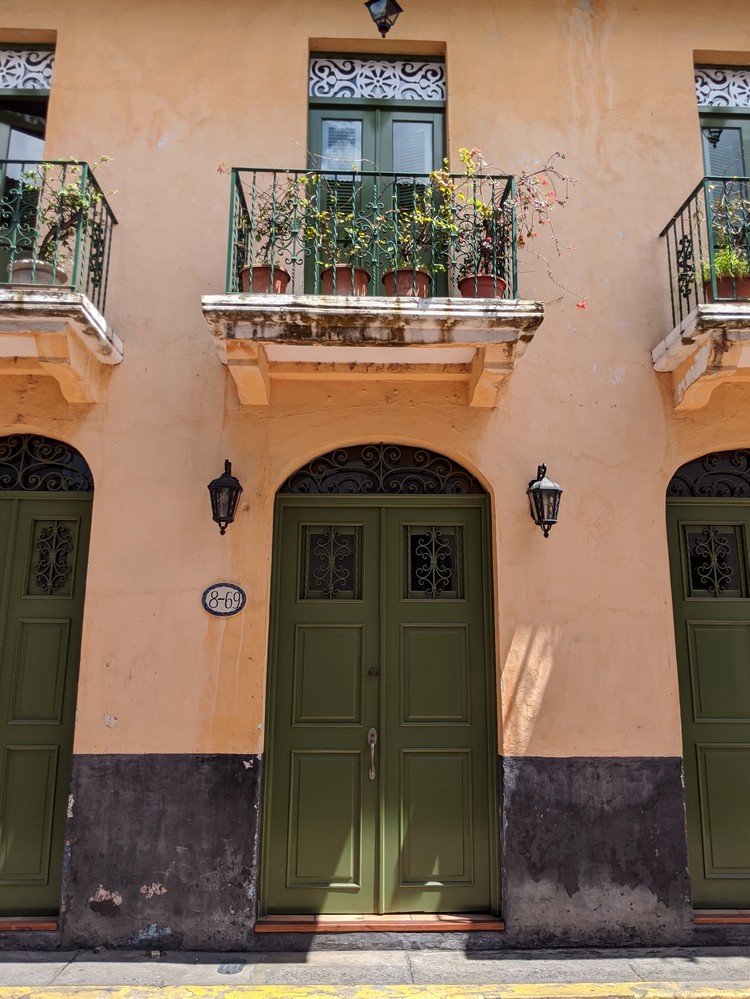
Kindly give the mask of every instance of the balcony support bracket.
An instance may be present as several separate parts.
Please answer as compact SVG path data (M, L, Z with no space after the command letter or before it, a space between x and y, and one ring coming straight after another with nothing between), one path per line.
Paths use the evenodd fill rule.
M122 343L107 325L104 318L84 295L65 290L38 288L0 290L0 375L51 376L58 382L63 396L69 403L88 404L98 401L103 366L119 364L123 356Z
M714 391L725 384L750 383L750 302L735 301L700 305L651 351L654 370L670 377L674 409L680 411L700 409L708 404Z
M375 297L235 294L203 297L203 311L221 359L235 380L241 404L258 406L270 404L273 384L283 379L322 382L368 379L387 382L417 380L464 382L469 406L480 408L496 407L503 382L509 377L543 319L542 303L500 299L427 299Z

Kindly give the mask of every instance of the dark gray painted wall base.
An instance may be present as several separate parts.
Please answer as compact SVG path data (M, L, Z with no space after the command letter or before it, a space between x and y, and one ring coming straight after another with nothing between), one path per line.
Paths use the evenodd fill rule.
M256 904L259 795L261 760L254 755L75 755L73 760L71 816L67 827L60 930L62 947L105 947L193 949L244 949L252 933Z
M261 761L257 756L222 755L74 756L60 931L60 946L219 950L259 950L398 947L475 950L561 946L642 946L742 942L750 936L743 928L695 928L691 922L680 759L508 758L500 761L504 933L451 934L269 935L253 933L257 896Z
M502 764L503 892L508 944L528 946L622 946L686 943L692 929L681 759L677 758L525 758L505 758Z

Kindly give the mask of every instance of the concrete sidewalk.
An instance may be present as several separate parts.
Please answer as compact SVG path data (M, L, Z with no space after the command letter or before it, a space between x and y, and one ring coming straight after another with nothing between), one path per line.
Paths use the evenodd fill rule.
M0 999L67 999L77 996L93 999L304 999L490 999L501 996L516 999L672 999L683 996L693 999L750 999L750 948L717 949L490 952L436 951L338 951L334 952L217 954L173 952L146 954L142 952L0 953Z

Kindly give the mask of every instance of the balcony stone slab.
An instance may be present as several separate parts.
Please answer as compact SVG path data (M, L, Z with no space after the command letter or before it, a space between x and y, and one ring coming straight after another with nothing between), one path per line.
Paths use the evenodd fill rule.
M723 303L700 304L663 340L652 351L654 371L670 374L675 409L684 410L699 409L708 403L714 390L722 385L750 382L750 301L735 301Z
M0 375L44 375L56 378L65 399L72 403L92 403L98 400L100 375L103 365L115 365L123 360L123 344L107 324L104 318L85 295L67 290L41 287L14 287L0 290Z
M203 311L221 359L237 384L240 401L248 405L269 405L274 379L350 380L364 378L383 380L426 380L461 382L466 384L468 405L484 408L495 407L502 382L510 376L543 319L543 306L540 302L500 299L409 298L337 296L236 294L202 297Z

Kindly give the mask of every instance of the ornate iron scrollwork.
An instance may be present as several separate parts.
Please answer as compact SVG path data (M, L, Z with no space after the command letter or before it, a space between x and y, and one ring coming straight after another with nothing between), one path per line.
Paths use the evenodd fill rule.
M89 492L93 490L93 478L87 464L79 452L64 443L38 435L16 434L0 438L0 491L11 490L46 492Z
M456 537L448 535L438 527L427 527L411 535L410 570L412 595L419 594L426 597L437 598L449 591L456 591Z
M733 568L728 562L731 550L728 536L713 526L708 526L700 535L694 539L690 555L691 572L694 578L696 589L702 589L717 596L731 584L733 575Z
M317 458L290 476L280 488L280 493L295 494L438 495L484 494L485 490L477 479L463 468L441 455L423 448L389 444L370 444L332 451Z
M374 58L342 57L316 57L310 61L309 96L329 99L336 98L354 99L446 100L446 71L443 63L406 59L386 60Z
M34 565L35 580L40 589L49 594L55 593L65 585L72 570L72 565L68 560L73 548L73 541L70 529L57 521L53 521L42 530L35 546L40 555L39 561Z
M320 534L312 535L310 540L313 544L313 556L312 581L315 588L320 590L325 597L334 598L339 594L340 588L347 589L351 588L351 567L349 563L353 554L352 545L353 537L342 533L332 526Z
M683 235L678 242L676 252L677 279L680 295L687 300L694 294L696 285L696 272L693 241L692 237L688 235Z
M670 481L667 491L667 497L732 498L750 498L750 449L739 449L730 451L713 452L681 466Z

